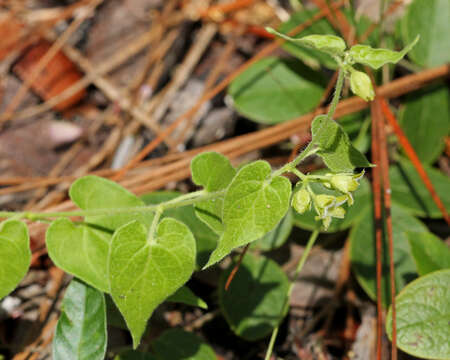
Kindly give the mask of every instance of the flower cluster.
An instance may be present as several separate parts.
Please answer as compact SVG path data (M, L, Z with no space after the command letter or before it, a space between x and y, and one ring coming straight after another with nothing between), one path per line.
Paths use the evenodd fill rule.
M336 174L327 174L323 176L312 175L308 175L302 180L302 184L300 188L294 195L292 199L292 205L299 214L302 214L309 210L313 207L317 215L315 219L322 221L325 230L329 228L332 218L344 218L346 212L343 206L346 202L348 206L352 206L354 202L352 193L359 187L359 180L364 176L364 171L358 174L350 174L346 173ZM327 188L339 191L343 195L337 196L326 194L315 194L311 187L310 182L319 182Z

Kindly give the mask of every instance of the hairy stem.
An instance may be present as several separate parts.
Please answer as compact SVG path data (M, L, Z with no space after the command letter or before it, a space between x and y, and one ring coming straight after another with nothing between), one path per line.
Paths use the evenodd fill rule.
M339 71L334 94L327 114L328 118L333 119L334 114L340 98L343 86L344 80L344 70L341 68Z
M115 208L84 210L79 210L64 212L18 212L0 211L0 218L28 219L29 220L36 221L50 218L71 217L103 216L122 214L156 212L160 209L163 211L168 209L191 205L198 202L216 198L224 194L225 190L214 192L199 191L180 196L172 200L155 205L142 206L138 207Z
M288 292L286 298L284 307L281 316L282 319L287 312L289 306L290 300L291 295L296 281L305 263L316 240L319 234L319 230L314 230L311 234L304 251L297 265L297 267L292 280L289 286ZM266 352L265 360L270 360L272 355L273 349L279 329L279 324L273 331L269 343L268 348ZM281 324L281 318L280 321Z

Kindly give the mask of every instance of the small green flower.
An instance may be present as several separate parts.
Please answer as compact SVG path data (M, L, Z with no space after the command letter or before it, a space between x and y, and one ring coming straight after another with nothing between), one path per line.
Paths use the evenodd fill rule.
M337 174L332 176L331 177L330 182L333 187L341 192L345 194L355 191L358 187L359 186L359 182L355 179L354 178L352 174Z
M325 209L333 205L336 201L336 197L331 195L324 194L320 194L315 196L314 201L317 208L321 209Z
M304 186L300 190L295 193L292 199L292 205L296 211L300 214L302 214L311 208L311 196L308 191Z
M345 215L345 209L341 205L348 201L348 196L346 195L341 196L337 197L331 195L323 194L319 194L314 197L314 204L317 215L315 218L317 220L322 220L323 225L326 231L331 223L332 218L337 218L342 219Z

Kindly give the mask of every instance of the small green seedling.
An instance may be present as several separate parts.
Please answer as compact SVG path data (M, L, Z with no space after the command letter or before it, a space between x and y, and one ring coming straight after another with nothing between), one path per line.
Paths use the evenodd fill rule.
M189 280L196 268L197 244L193 232L186 224L165 215L170 211L181 207L194 205L197 217L217 235L218 241L204 268L214 265L235 250L260 238L275 228L292 206L300 214L313 210L326 230L334 218L344 218L346 213L345 206L353 206L353 194L365 172L354 173L355 169L372 166L363 154L354 148L343 128L332 119L342 91L344 78L349 77L352 91L366 101L374 99L374 92L369 76L353 67L357 63L377 69L384 64L397 62L413 47L417 39L401 52L356 45L347 51L345 41L335 36L310 35L300 39L293 39L268 29L287 40L301 43L327 53L336 60L340 68L335 92L327 114L317 116L312 123L312 141L295 159L276 170L272 170L268 162L259 160L235 169L227 158L215 152L203 153L193 159L191 164L192 180L203 189L156 204L147 205L139 198L114 182L95 176L86 176L74 182L70 188L69 197L81 210L54 213L0 212L0 218L11 218L0 225L0 297L6 296L15 288L27 272L31 258L27 228L21 220L42 221L52 219L46 235L48 254L56 265L78 279L68 288L54 342L54 359L64 359L68 351L83 354L80 358L103 359L106 347L105 294L110 296L121 313L132 336L134 349L139 345L148 320L157 306L167 300L200 303L183 285ZM330 171L322 175L304 174L296 168L304 159L313 155L320 156ZM313 192L313 182L340 192L339 196ZM299 272L319 232L315 230L308 244L307 250L298 267ZM291 183L285 176L288 172L299 177L293 192ZM74 216L83 217L83 221L74 222L69 219ZM96 311L89 312L90 307Z

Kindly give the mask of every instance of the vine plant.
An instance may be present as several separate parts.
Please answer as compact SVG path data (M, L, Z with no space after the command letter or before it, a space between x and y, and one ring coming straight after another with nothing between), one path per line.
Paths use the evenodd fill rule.
M326 230L333 218L344 218L345 207L353 204L352 192L357 189L364 170L354 174L355 169L362 169L372 166L363 154L354 148L341 126L332 119L340 97L345 78L349 78L352 92L367 101L374 99L374 92L368 75L354 68L357 63L376 69L387 63L396 63L413 47L417 39L400 52L357 45L347 50L345 42L337 36L312 35L295 40L268 29L289 41L295 41L327 53L335 59L340 68L334 95L327 114L317 116L311 124L312 141L294 160L274 171L267 162L259 160L235 169L226 157L215 152L203 153L195 157L191 162L192 181L203 189L154 205L145 205L143 201L114 182L95 176L86 176L75 181L69 191L70 198L81 210L65 212L0 212L0 218L9 218L0 225L0 299L12 292L27 272L31 257L27 227L22 220L50 222L46 235L47 252L55 265L89 285L85 290L87 299L90 292L99 293L104 304L103 293L110 294L131 332L134 349L138 346L149 319L156 307L166 300L186 302L190 295L188 289L183 287L196 269L196 241L189 227L176 219L162 216L167 210L194 204L197 217L219 235L219 241L203 269L216 264L235 249L257 240L276 227L291 206L300 214L312 209ZM76 347L66 338L70 335L66 318L71 315L66 311L59 320L54 343L54 359L73 358ZM296 168L304 159L314 154L321 157L330 171L324 175L304 174ZM75 358L103 359L106 348L106 342ZM319 183L341 193L340 197L313 192L312 183ZM318 234L318 229L311 236L297 270L298 275ZM284 175L291 172L299 178L293 189L290 181ZM92 338L106 326L100 321L92 331ZM270 358L277 330L275 329L267 353ZM91 306L93 312L100 305L87 301L84 306ZM287 293L286 310L291 290Z

